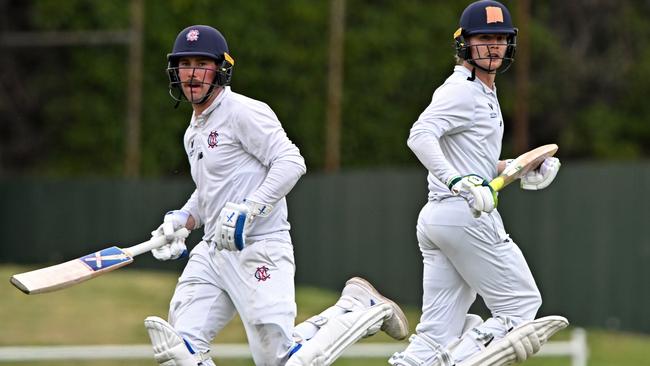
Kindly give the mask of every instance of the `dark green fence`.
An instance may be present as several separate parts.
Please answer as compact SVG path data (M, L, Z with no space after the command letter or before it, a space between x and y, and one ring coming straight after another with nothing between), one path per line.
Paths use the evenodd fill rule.
M500 209L507 228L528 259L544 298L541 314L564 314L575 324L650 332L650 319L646 316L650 303L650 267L650 244L645 225L650 225L648 189L650 185L650 164L642 163L593 164L587 163L565 163L555 183L543 192L526 192L514 187L507 187L500 196ZM421 293L421 261L415 238L415 224L418 212L426 200L425 171L418 169L389 169L385 170L352 171L334 175L310 174L302 179L289 197L291 223L296 255L298 283L340 289L345 279L353 275L364 275L386 293L404 303L419 304ZM16 179L0 181L0 228L3 235L0 251L0 261L19 263L54 263L79 256L110 244L133 244L147 239L150 231L157 226L164 211L180 207L193 189L188 179L171 181L118 181L96 180L39 181L32 179ZM137 268L163 268L179 271L184 263L159 263L146 254L137 260ZM189 243L197 242L200 236L194 232Z

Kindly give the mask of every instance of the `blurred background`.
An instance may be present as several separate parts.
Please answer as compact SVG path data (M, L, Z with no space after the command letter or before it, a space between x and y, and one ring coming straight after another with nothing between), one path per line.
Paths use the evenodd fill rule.
M224 33L235 61L232 90L269 103L306 159L308 172L288 196L296 256L298 285L338 290L351 275L363 275L401 303L418 308L421 300L421 260L415 237L415 218L426 201L426 172L405 144L410 128L454 66L453 36L461 12L471 1L289 0L285 1L145 0L0 0L0 194L0 263L32 266L61 262L117 242L127 246L147 239L166 211L181 207L193 189L181 140L192 110L186 103L176 109L168 93L166 58L179 31L190 24L209 24ZM650 334L649 243L647 232L650 178L650 102L650 1L628 0L505 1L520 32L516 60L508 72L496 78L506 126L502 156L507 159L544 143L558 143L562 168L554 184L542 192L523 192L514 185L501 192L499 208L510 233L526 255L545 300L539 315L563 314L575 325ZM178 274L184 263L158 263L145 254L132 267L158 269ZM194 232L191 245L201 240ZM475 311L485 313L479 302Z

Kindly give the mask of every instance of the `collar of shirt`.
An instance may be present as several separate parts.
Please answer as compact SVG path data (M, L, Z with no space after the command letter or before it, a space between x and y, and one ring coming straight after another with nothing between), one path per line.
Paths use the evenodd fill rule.
M496 95L496 84L494 85L494 89L489 88L489 87L482 82L479 78L475 78L475 80L474 81L479 83L483 89L484 93L488 94L492 94ZM465 66L461 65L456 65L454 69L455 72L459 72L468 77L468 78L471 77L472 71L466 68Z
M195 127L199 127L205 124L208 119L213 111L220 106L226 95L230 93L230 86L225 86L219 95L215 99L209 107L204 110L198 117L195 113L192 114L191 125Z

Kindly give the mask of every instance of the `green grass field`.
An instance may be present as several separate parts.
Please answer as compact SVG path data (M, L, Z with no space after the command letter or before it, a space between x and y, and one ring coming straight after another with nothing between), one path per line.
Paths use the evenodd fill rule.
M141 321L148 315L156 315L166 318L167 305L176 281L176 275L172 273L123 269L68 289L53 293L27 296L12 287L8 280L11 274L25 271L33 268L4 265L0 267L0 291L2 302L0 309L0 346L37 345L131 344L144 344L150 342ZM608 332L588 329L588 338L591 366L631 366L648 365L650 356L650 336ZM338 293L311 288L299 288L297 298L300 321L320 311L338 299ZM0 363L0 366L50 365L55 366L71 365L76 366L151 366L157 364L152 361L88 361ZM245 343L245 335L240 322L237 318L216 338L215 343ZM527 362L526 366L551 366L570 365L570 358L538 358ZM387 365L386 359L347 360L342 358L334 365L345 366ZM235 366L252 365L251 360L215 360L218 364ZM406 311L413 329L419 317L419 309L406 307ZM362 342L391 342L390 338L383 334L379 334ZM570 331L562 331L553 340L568 339Z

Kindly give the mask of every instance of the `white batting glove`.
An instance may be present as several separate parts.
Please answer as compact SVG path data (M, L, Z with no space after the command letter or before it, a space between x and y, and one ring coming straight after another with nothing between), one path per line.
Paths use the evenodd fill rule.
M468 199L474 217L479 217L483 211L484 212L488 213L494 210L498 203L497 193L489 186L489 182L483 178L475 174L469 174L471 175L451 177L448 182L448 186L453 195L460 195Z
M545 159L541 165L538 168L527 173L521 177L520 184L521 188L527 190L540 190L545 188L550 185L555 178L561 166L560 160L554 157L550 157Z
M243 250L246 244L246 237L250 229L251 224L257 216L266 217L272 211L273 205L265 204L247 200L242 204L237 204L232 202L228 202L221 211L217 220L215 236L213 240L218 251L224 249L233 251L238 250Z
M151 233L153 238L154 237L164 236L168 243L162 247L152 250L152 253L155 258L162 261L178 259L187 255L187 249L185 243L185 237L175 236L175 232L185 226L190 215L188 212L180 210L175 210L167 213L164 217L163 223L155 230Z

